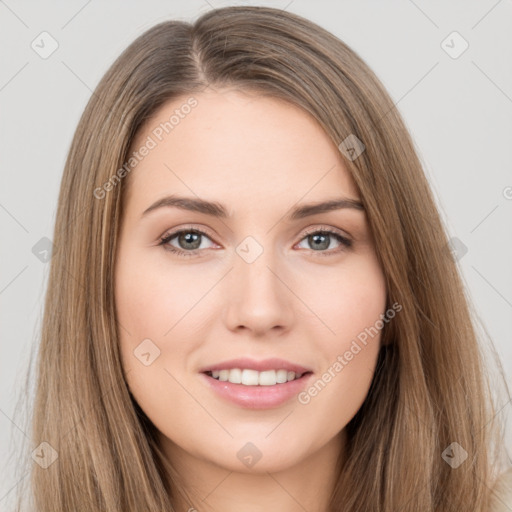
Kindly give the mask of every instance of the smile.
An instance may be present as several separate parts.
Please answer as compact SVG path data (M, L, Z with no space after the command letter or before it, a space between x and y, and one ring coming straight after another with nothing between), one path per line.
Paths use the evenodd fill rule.
M313 374L312 372L307 372L299 376L295 376L294 372L290 372L291 380L288 380L288 371L286 382L277 382L277 376L283 377L283 372L273 370L260 372L252 370L240 370L239 378L244 379L244 372L251 372L246 374L246 383L234 383L227 380L220 380L220 370L218 377L214 377L212 372L205 372L199 374L206 386L218 397L239 407L250 409L273 409L287 404L305 389ZM268 383L263 385L258 382L260 378ZM232 371L237 369L223 371L228 373L229 380ZM238 381L236 370L233 374L235 380ZM226 373L222 373L225 379ZM264 375L269 373L274 375Z

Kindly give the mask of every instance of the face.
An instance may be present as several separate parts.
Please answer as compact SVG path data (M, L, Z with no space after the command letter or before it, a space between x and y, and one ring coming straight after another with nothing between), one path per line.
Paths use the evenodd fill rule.
M234 471L279 471L293 466L329 447L339 447L345 427L363 403L372 380L380 344L380 333L368 337L368 329L379 323L386 306L386 286L364 210L348 205L334 209L301 209L306 205L342 200L361 201L337 147L310 115L283 101L235 90L208 91L169 101L139 132L131 151L139 151L140 160L128 176L115 273L115 297L123 367L132 396L159 431L164 450L174 459L203 461Z

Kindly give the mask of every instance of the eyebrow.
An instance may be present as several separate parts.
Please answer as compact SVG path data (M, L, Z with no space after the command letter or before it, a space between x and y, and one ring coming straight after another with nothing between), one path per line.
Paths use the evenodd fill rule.
M172 195L161 198L156 201L143 212L141 218L145 217L151 212L161 208L175 207L184 210L202 213L218 218L225 219L231 217L225 206L218 202L195 198ZM348 198L338 198L321 202L311 203L302 205L293 209L286 217L290 220L296 220L317 214L340 209L353 209L363 211L365 210L363 205L359 200Z

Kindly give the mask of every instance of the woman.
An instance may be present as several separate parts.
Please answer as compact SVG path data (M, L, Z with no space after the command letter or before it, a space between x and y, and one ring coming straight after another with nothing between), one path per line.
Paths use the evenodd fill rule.
M272 8L234 7L212 10L193 23L163 22L144 33L122 53L97 86L77 129L62 178L38 366L38 381L32 436L43 464L34 467L31 483L37 511L218 510L404 511L497 510L504 504L506 480L499 480L500 495L490 493L498 475L498 455L503 452L497 413L464 289L429 187L402 119L377 77L353 51L327 31L298 16Z

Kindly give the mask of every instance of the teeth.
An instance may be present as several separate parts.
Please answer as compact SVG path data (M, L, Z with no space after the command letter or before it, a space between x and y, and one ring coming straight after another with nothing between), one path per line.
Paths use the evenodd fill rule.
M287 374L288 374L287 370L281 369L276 372L276 382L279 383L283 383L287 382Z
M221 381L228 381L235 384L241 384L249 386L269 386L284 383L300 378L303 374L297 374L292 371L288 371L284 369L274 370L269 370L260 372L253 370L236 368L229 370L216 370L211 372L211 376Z

